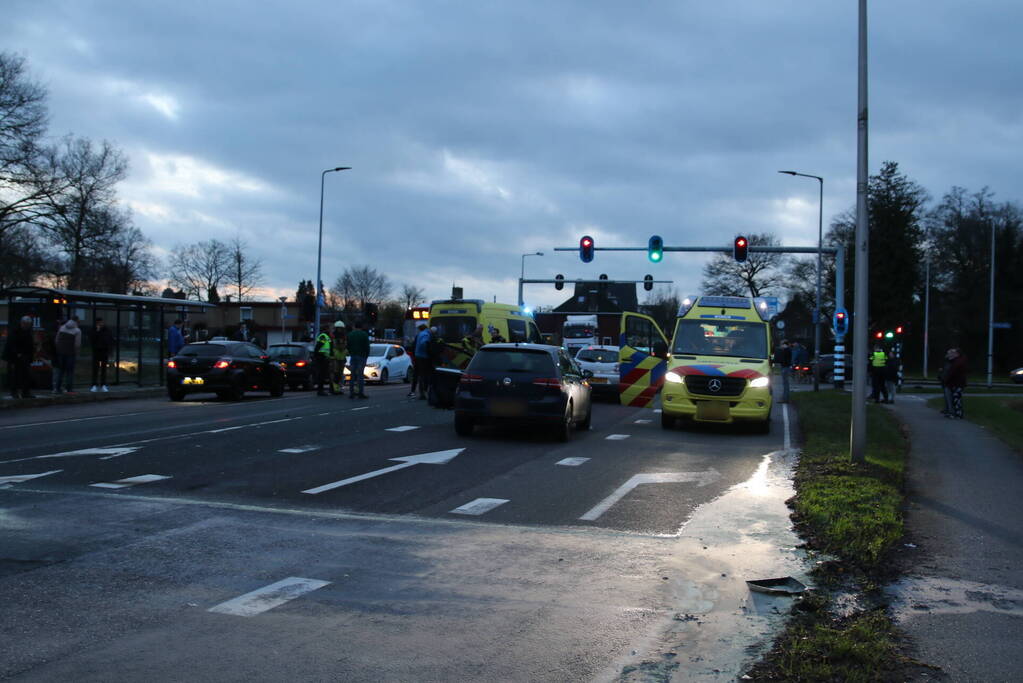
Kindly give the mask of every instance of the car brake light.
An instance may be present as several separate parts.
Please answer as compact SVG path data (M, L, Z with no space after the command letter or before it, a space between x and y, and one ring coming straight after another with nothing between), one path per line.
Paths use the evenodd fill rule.
M215 363L214 367L218 369L222 369L226 368L230 366L230 361L222 359Z
M532 384L539 386L553 388L561 388L562 384L560 379L556 378L537 378L532 381Z
M171 360L167 362L166 367L169 368L176 368L177 366L175 361Z
M481 382L484 380L483 376L471 374L463 374L460 379L460 384L469 384Z
M294 363L295 368L296 367L303 367L306 365L306 361L298 361Z

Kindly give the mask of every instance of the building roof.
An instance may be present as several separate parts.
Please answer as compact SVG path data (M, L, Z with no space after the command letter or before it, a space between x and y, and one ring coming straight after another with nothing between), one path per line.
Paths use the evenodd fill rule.
M637 310L638 302L635 284L625 283L608 283L604 284L597 280L576 282L574 296L553 309L554 313L617 313Z
M0 292L0 296L7 296L11 301L23 298L37 298L50 299L55 298L66 299L70 302L81 303L116 304L146 304L180 308L188 307L204 309L217 306L208 302L159 297L127 295L29 286L21 286L8 288Z

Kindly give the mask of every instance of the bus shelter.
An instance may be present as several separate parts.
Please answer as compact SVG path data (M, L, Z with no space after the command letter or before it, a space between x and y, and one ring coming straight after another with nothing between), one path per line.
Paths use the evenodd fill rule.
M8 332L18 325L21 318L27 315L32 318L36 349L32 366L34 386L38 389L50 388L55 349L55 338L60 324L75 315L82 332L82 344L75 370L75 387L83 387L91 383L92 330L97 319L102 318L114 337L107 377L108 383L117 384L133 383L139 386L155 386L164 384L167 329L178 317L191 326L204 324L207 310L216 305L204 302L157 297L126 295L26 286L0 290L0 300L6 299L6 325L1 329L5 344Z

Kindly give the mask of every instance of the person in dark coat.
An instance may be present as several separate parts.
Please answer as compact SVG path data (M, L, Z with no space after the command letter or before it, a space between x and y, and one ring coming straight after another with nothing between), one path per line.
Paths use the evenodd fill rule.
M95 392L99 391L107 392L107 370L110 352L114 344L114 339L111 330L106 326L103 318L96 318L91 335L92 361L92 385L90 391Z
M963 392L967 383L967 359L959 348L949 349L950 363L944 379L945 384L951 391L951 414L946 415L947 418L964 419L963 398Z
M886 403L890 404L894 403L894 398L897 388L901 364L894 352L889 352L886 361L884 369L884 380L886 391Z
M4 360L8 363L8 381L12 398L35 398L31 392L31 364L35 354L35 342L33 332L33 322L31 316L23 316L18 327L11 331L3 355Z

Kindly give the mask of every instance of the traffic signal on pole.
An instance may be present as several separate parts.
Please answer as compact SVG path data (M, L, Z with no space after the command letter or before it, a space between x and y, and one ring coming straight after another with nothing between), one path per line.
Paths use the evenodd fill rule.
M884 338L884 333L881 331L877 331L875 335L875 338L879 340Z
M594 254L594 239L590 236L586 235L580 239L579 248L580 259L585 263L593 262Z
M653 276L649 274L644 276L644 281L643 286L645 291L651 291L653 287Z
M895 329L895 334L899 335L903 334L904 328L902 325L898 325Z
M652 262L657 263L661 261L663 257L663 240L659 235L654 235L649 238L648 245L648 259Z
M378 318L378 308L377 304L373 303L365 303L364 313L368 322L373 325L377 324Z
M556 290L562 290L564 286L564 282L565 278L563 274L557 274L555 277L555 286Z
M747 237L739 235L735 239L733 245L733 255L736 262L745 262L747 259L749 243Z
M848 316L846 310L837 310L834 315L834 328L837 335L845 335L848 330Z

